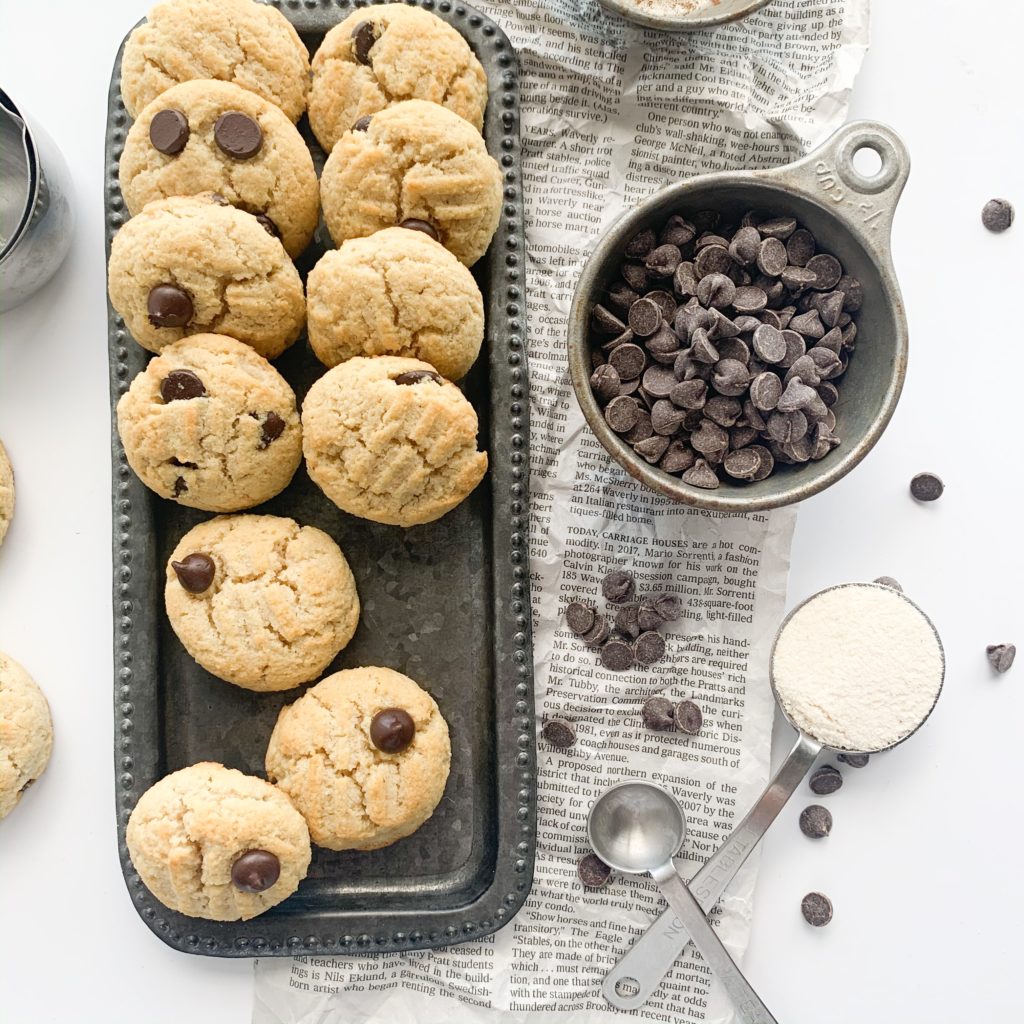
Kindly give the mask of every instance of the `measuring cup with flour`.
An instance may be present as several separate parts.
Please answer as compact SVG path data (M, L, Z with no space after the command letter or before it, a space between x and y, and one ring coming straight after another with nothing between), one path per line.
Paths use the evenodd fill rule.
M884 585L853 583L829 588L807 599L787 616L775 638L770 667L772 691L785 717L799 733L794 746L757 803L689 883L689 889L705 913L709 913L824 748L857 753L877 753L903 742L919 728L933 709L943 685L945 662L941 641L929 618L905 595ZM644 1004L690 942L683 924L669 908L641 935L605 978L601 991L613 1006L628 1011Z

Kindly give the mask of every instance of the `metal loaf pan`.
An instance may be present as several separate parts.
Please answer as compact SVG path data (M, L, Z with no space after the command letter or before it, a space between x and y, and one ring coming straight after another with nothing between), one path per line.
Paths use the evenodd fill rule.
M329 502L301 470L285 492L254 511L285 515L325 530L339 542L353 567L363 606L358 632L330 669L380 663L407 673L433 693L452 729L453 767L444 797L433 817L411 837L373 853L335 853L315 847L309 875L292 898L249 922L220 923L190 918L166 909L145 889L131 864L125 843L125 823L142 792L169 772L207 758L262 776L265 747L279 710L303 692L251 693L211 677L188 656L170 629L163 606L164 565L179 537L206 515L158 498L129 469L115 427L112 432L115 767L119 856L133 902L144 921L165 943L183 951L221 957L386 952L436 947L479 938L507 923L523 904L531 886L535 848L535 742L528 558L528 408L525 348L524 245L520 167L518 66L512 46L498 27L467 5L419 0L464 35L486 69L490 91L484 137L504 176L504 212L489 252L473 269L486 301L485 349L462 386L479 414L481 443L491 455L489 476L464 504L435 523L404 530L349 517ZM118 184L118 163L129 123L120 94L120 50L111 73L105 153L106 248L127 215ZM357 7L347 0L288 0L278 4L314 53L326 31ZM121 319L108 307L111 410L150 356L128 336ZM302 338L276 364L301 398L323 370ZM303 276L330 243L323 226L298 264ZM300 125L320 169L324 158L303 119Z

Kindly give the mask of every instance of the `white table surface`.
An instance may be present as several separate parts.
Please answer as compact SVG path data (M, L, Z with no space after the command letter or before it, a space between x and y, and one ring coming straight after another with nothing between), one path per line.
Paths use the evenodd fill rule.
M993 676L984 657L986 643L1024 640L1021 417L1024 344L1018 309L1024 286L1024 125L1018 84L1024 9L1013 0L983 4L876 0L868 55L854 92L851 114L888 121L905 137L915 164L895 226L895 254L912 328L911 370L898 412L883 440L861 469L802 508L793 551L790 603L833 582L892 574L934 616L949 658L945 694L930 723L913 742L846 776L844 789L827 799L836 820L831 838L815 843L801 837L795 819L812 795L804 788L765 842L746 967L780 1021L828 1021L832 1024L992 1024L1019 1019L1020 923L1024 916L1024 887L1019 882L1021 744L1024 739L1024 658L1006 677ZM0 433L17 467L18 513L0 556L0 646L30 667L53 705L57 738L51 768L0 830L0 1016L8 1024L76 1021L85 1024L241 1024L250 1018L252 965L173 953L150 934L131 906L116 859L111 756L110 499L102 206L102 131L109 69L118 40L145 8L143 1L0 0L1 83L47 127L69 159L78 197L79 226L65 269L40 294L0 322ZM1004 236L980 228L979 209L994 194L1015 200L1023 219ZM836 918L826 930L809 929L798 914L801 896L814 888L831 895ZM937 504L920 507L907 496L908 479L923 468L942 474L948 490ZM776 764L790 739L782 726L776 735Z

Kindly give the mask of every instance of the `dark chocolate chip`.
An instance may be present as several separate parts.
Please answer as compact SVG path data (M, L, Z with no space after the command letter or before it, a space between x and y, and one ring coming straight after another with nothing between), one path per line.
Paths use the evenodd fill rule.
M701 305L707 308L713 307L720 309L730 305L735 295L736 287L734 283L727 275L720 273L711 273L701 279L698 285L697 296Z
M707 402L707 383L697 378L678 382L669 393L669 399L682 409L689 410L702 409Z
M353 124L351 130L363 132L367 131L372 121L372 115L364 115L357 119Z
M367 66L370 65L370 52L378 38L377 27L372 21L361 21L353 29L351 35L353 42L353 52L356 59L359 63Z
M749 392L751 401L757 410L761 412L772 412L777 406L783 391L783 384L777 374L771 371L766 371L756 376L751 382Z
M750 375L745 365L737 359L722 359L715 364L712 382L715 389L722 395L733 397L743 394L750 382Z
M649 274L654 277L661 278L669 278L673 276L682 259L681 251L676 245L666 244L657 246L644 257L644 264Z
M378 711L372 718L369 730L371 743L384 753L395 754L402 752L412 744L416 729L415 723L410 714L403 708L390 707Z
M637 638L635 646L635 659L638 664L648 666L655 664L664 657L666 646L665 639L657 631L645 631Z
M676 474L684 472L693 466L696 460L696 453L682 440L672 440L659 463L659 467L667 473Z
M610 631L610 625L606 616L596 612L593 626L585 633L580 635L580 639L588 646L597 647L604 643L608 638Z
M831 765L823 765L814 771L809 780L809 788L817 795L829 795L839 790L843 784L843 779L839 770Z
M788 262L785 245L778 238L768 237L762 241L757 258L757 265L760 271L768 277L776 278L786 269Z
M790 264L799 267L805 267L808 261L816 254L816 242L814 236L807 230L803 228L797 228L789 237L786 243L787 257Z
M212 585L216 571L216 566L212 558L204 553L195 552L186 556L180 561L172 561L171 566L175 573L179 582L184 589L191 593L197 594L205 592Z
M759 359L766 363L779 363L786 357L787 345L780 329L765 322L754 331L752 339L753 349Z
M810 259L806 265L806 269L812 271L815 275L816 279L811 287L818 291L832 291L837 285L843 274L843 267L836 258L828 254L818 254Z
M641 628L639 622L639 607L635 604L626 604L616 610L614 621L615 627L624 635L634 639L641 634Z
M590 378L590 383L594 392L600 400L607 402L620 395L621 381L617 371L611 364L603 363L596 368Z
M748 266L756 261L762 240L759 232L754 226L747 226L739 229L733 237L729 245L729 253L738 264Z
M155 149L166 155L173 156L179 154L185 147L188 141L190 133L188 122L184 113L177 109L169 108L162 110L155 114L150 123L149 134L151 143Z
M592 312L592 324L595 330L605 334L618 335L626 331L626 324L600 304L596 304Z
M806 408L818 398L817 393L813 388L803 384L799 376L793 376L788 382L776 405L777 410L782 413L789 413Z
M647 368L643 374L642 385L647 394L653 398L667 398L674 388L679 385L673 369L669 366L654 364Z
M657 731L671 730L675 728L675 707L670 699L660 696L652 696L645 701L642 710L642 717L643 723L647 728Z
M587 633L594 625L596 612L593 606L579 602L572 602L566 607L565 619L570 630L578 636Z
M563 749L571 748L576 742L576 732L574 726L569 721L559 718L551 718L544 723L541 729L541 735L543 739L556 748Z
M742 406L738 398L716 395L707 400L704 407L704 416L719 426L727 428L732 427L740 417Z
M944 484L938 476L932 473L925 472L915 475L912 479L910 485L910 492L915 499L922 502L936 501L944 491Z
M696 237L696 228L680 215L671 215L660 232L659 241L663 244L671 244L681 248L686 245Z
M675 709L675 722L678 730L690 735L697 735L702 728L703 720L702 712L697 704L691 700L683 700L678 703Z
M635 400L628 396L621 395L608 402L604 410L604 417L609 426L617 433L623 434L635 427L640 417L640 409Z
M632 647L627 643L621 640L608 640L601 649L600 655L602 664L611 671L625 671L631 669L634 664L634 652Z
M836 290L842 292L844 296L843 308L844 312L851 313L859 311L863 301L863 288L859 280L849 275L843 275L836 286Z
M641 297L639 293L628 285L625 281L620 279L607 288L607 304L620 316L626 316L631 305Z
M681 480L686 483L704 489L716 489L720 484L718 476L705 459L698 457L692 467L682 474Z
M997 198L988 201L983 208L982 215L982 222L985 228L992 232L998 233L1007 230L1012 224L1014 217L1014 208L1008 200Z
M663 621L654 606L648 602L641 605L638 610L637 621L641 632L656 630L661 627Z
M673 276L673 288L680 297L687 298L695 295L699 284L693 262L685 261L679 264Z
M256 849L244 852L233 864L231 870L232 884L241 891L249 893L261 893L271 888L280 878L280 861L276 855L266 850Z
M188 488L187 484L183 477L180 476L176 478L173 488L173 496L176 498L187 492Z
M259 450L264 450L272 443L281 436L286 428L286 423L284 419L275 412L271 411L266 416L263 422L260 440L258 446Z
M768 301L768 296L762 288L754 286L737 287L732 304L735 311L740 314L752 314L765 309Z
M628 325L637 337L647 337L654 334L662 324L663 318L659 304L647 298L642 298L631 304L628 315Z
M761 458L758 452L748 446L728 452L723 461L723 467L727 473L736 479L752 481L761 467Z
M623 439L630 444L635 444L646 440L651 437L654 432L650 413L645 409L639 409L637 422L631 429L622 435Z
M676 433L685 422L686 412L667 399L658 399L651 408L651 423L653 431L658 434L670 437Z
M399 223L399 227L419 232L425 234L436 242L440 242L440 236L438 230L429 222L421 219L413 218L407 218Z
M231 110L219 115L214 126L214 138L220 150L230 157L239 160L249 159L258 153L262 146L263 134L259 124L256 120L240 111Z
M858 768L864 767L869 763L870 755L865 753L838 753L837 760L847 764L851 767Z
M695 258L694 263L695 273L701 278L713 273L727 274L732 268L734 264L727 248L721 244L710 244L700 249Z
M823 927L831 921L833 914L833 907L831 902L824 894L813 892L804 896L801 905L801 912L807 923L815 927Z
M757 229L762 236L769 237L785 241L797 230L797 219L790 217L777 217L762 221L757 225Z
M273 237L280 239L281 234L275 222L265 213L262 212L255 215L257 222Z
M174 328L186 326L190 321L194 312L192 299L186 291L175 285L169 284L158 284L150 290L147 301L148 319L153 326L160 328Z
M654 596L651 600L652 605L659 616L664 622L676 622L682 616L683 606L682 601L677 595L667 592L663 592Z
M667 449L671 439L666 435L655 434L633 445L634 451L651 464L658 463Z
M631 600L635 592L635 580L632 574L622 570L613 570L604 577L601 583L602 594L607 601L614 603L623 603Z
M578 862L577 869L578 878L586 888L600 889L607 885L611 878L611 868L594 853L588 853Z
M990 664L997 673L1003 674L1012 667L1015 657L1016 649L1014 644L1000 644L996 645L988 645L985 650Z
M810 805L803 810L799 817L799 826L804 835L810 838L823 838L828 836L832 828L833 823L831 813L822 805Z
M207 393L204 385L200 378L192 371L185 369L177 369L172 371L160 382L160 393L163 401L167 403L178 400L190 400L205 396Z
M410 370L402 373L393 378L394 383L398 385L411 386L427 381L440 385L444 383L444 379L435 371L431 370Z

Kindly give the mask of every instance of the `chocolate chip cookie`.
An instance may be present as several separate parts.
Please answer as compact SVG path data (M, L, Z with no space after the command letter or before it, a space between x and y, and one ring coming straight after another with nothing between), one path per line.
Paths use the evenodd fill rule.
M53 733L51 716L47 700L38 686L23 667L12 658L0 652L0 820L12 811L28 788L41 776L48 763L52 749Z
M2 543L5 537L14 513L15 503L14 477L12 468L2 442L0 442L0 543Z
M227 200L210 193L192 197L176 197L152 202L122 227L113 240L108 267L108 289L111 302L135 340L154 353L188 335L216 332L246 343L262 355L274 359L298 338L305 321L305 303L301 279L282 245L253 215L232 207Z
M401 4L383 4L354 11L326 34L312 61L313 78L309 98L309 123L325 151L329 153L340 137L361 119L375 114L392 103L409 99L427 100L442 105L481 130L487 98L487 81L482 67L463 37L438 17L422 9Z
M439 105L422 100L409 100L393 104L373 116L365 129L346 131L331 151L321 176L321 201L327 226L336 244L399 224L424 231L437 239L462 262L470 267L484 254L498 225L501 203L501 174L496 161L488 154L480 134L467 121Z
M134 117L160 94L180 82L197 79L225 80L247 89L280 107L292 122L298 121L306 107L310 70L308 52L291 23L275 8L252 0L164 0L149 11L146 21L132 32L125 45L122 59L121 90L128 115Z
M133 866L150 892L169 909L194 917L220 921L249 920L292 896L308 870L311 854L308 828L288 797L269 783L214 762L204 762L181 769L160 780L141 796L127 823L126 840Z
M213 512L230 512L249 508L273 497L287 486L301 461L301 429L294 392L272 365L244 344L224 336L208 334L185 339L165 348L134 380L117 405L118 430L130 465L147 487L180 504Z
M470 271L447 250L422 232L400 228L389 228L364 238L352 238L324 255L310 273L307 283L309 341L318 358L330 368L354 356L395 355L423 359L449 380L458 380L469 370L478 355L485 331L482 295Z
M413 833L432 815L443 794L450 769L451 751L448 727L434 699L407 676L384 667L364 667L338 672L323 680L279 714L266 754L267 776L292 800L305 819L314 843L333 850L371 850L381 848Z
M303 404L304 452L310 477L336 505L351 514L382 523L407 527L436 520L459 504L478 484L487 470L487 454L476 449L477 417L472 406L456 386L444 380L430 365L419 360L382 356L374 358L355 357L331 370L313 384Z
M166 570L165 604L172 627L189 653L202 667L222 679L251 690L272 691L287 689L317 678L355 633L360 609L355 581L345 556L331 537L315 527L301 526L292 519L266 515L221 516L199 524L185 534L169 559Z
M137 214L148 202L173 196L190 196L206 192L218 193L232 205L255 215L266 231L280 238L289 255L296 258L306 247L318 222L319 190L312 157L299 132L276 105L233 83L200 79L173 86L145 107L129 130L119 167L120 186L130 213Z

